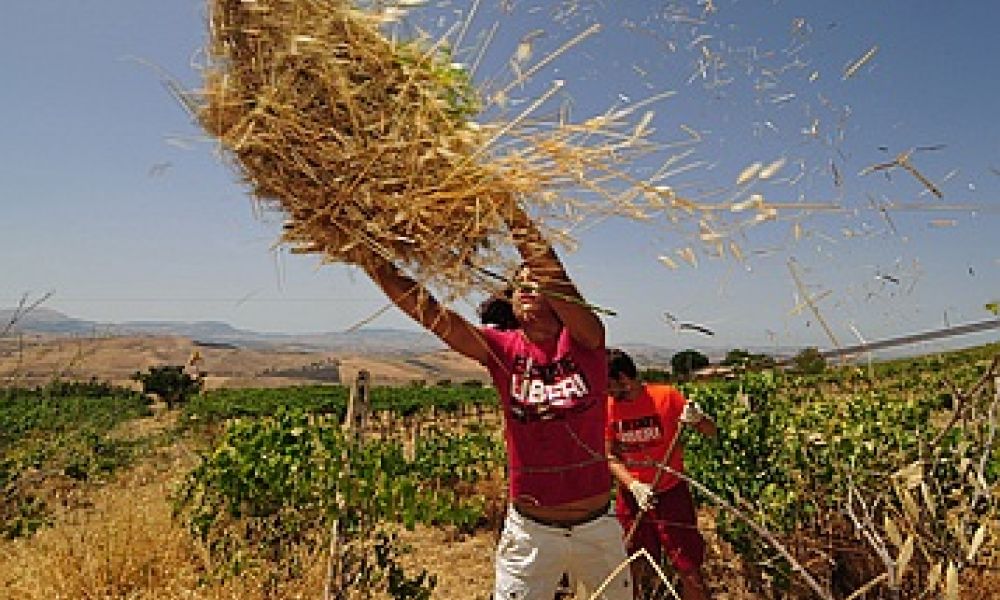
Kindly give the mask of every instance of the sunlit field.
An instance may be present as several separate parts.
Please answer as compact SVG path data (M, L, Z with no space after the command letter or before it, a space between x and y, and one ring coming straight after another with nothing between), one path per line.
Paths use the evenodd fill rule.
M0 589L10 598L352 598L488 598L492 582L492 553L504 508L503 451L494 391L471 383L370 389L371 412L360 429L344 425L351 389L338 386L219 390L193 396L171 409L134 391L91 382L3 390L3 540L0 544ZM706 577L717 598L853 597L928 597L990 598L997 587L997 485L1000 463L992 443L996 422L996 345L860 367L832 365L813 375L770 370L680 385L719 422L719 440L687 439L686 463L700 503L700 523L709 542Z
M8 2L0 55L18 92L0 95L0 112L10 115L0 196L11 199L0 241L0 559L0 599L491 600L496 550L512 495L537 504L528 520L601 515L607 462L646 515L672 468L618 448L658 448L674 412L617 418L601 437L602 397L632 394L630 377L605 383L605 359L618 347L634 355L643 381L676 385L677 431L662 463L679 447L707 549L703 578L715 600L1000 600L1000 346L997 119L1000 2L670 0L666 2L419 0L175 0L153 3ZM698 577L681 577L669 562L652 565L659 581L637 585L640 600L689 599ZM552 600L596 600L600 593L567 580Z

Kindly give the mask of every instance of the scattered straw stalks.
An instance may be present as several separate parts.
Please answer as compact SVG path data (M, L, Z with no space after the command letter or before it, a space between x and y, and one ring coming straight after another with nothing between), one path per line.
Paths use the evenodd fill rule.
M57 514L54 526L41 529L33 537L0 541L0 596L6 600L64 600L126 598L134 600L233 600L321 598L325 576L324 543L303 544L290 559L305 567L292 576L279 566L246 568L238 577L219 578L211 576L211 565L204 550L179 521L172 518L169 494L178 478L190 468L190 456L165 463L161 459L143 463L122 478L87 494L85 503ZM447 540L441 531L422 528L400 534L419 551L404 556L407 569L433 568L440 579L434 598L484 597L489 591L494 541L488 533L460 540ZM346 599L389 598L386 593L354 588L346 591ZM189 450L174 449L166 454L188 454ZM441 565L460 566L456 569L443 569Z
M74 505L57 511L52 526L41 529L28 539L0 540L0 597L12 600L74 600L90 598L122 598L158 600L189 599L214 600L316 597L316 590L321 588L323 574L320 568L305 572L296 578L277 581L271 573L251 569L236 577L223 580L211 576L211 566L203 550L185 528L172 517L170 494L178 478L190 468L192 459L188 450L173 447L104 486L85 492ZM305 547L303 564L321 564Z
M452 63L448 40L390 40L380 28L387 15L359 9L348 0L211 0L207 60L202 91L181 96L204 129L217 139L257 199L287 216L282 240L295 252L320 254L328 261L373 266L384 260L409 268L419 280L456 296L480 284L477 273L486 267L504 265L504 251L511 247L508 224L519 209L533 206L540 212L573 215L574 199L562 197L569 186L606 196L619 195L624 185L609 167L649 150L644 127L628 133L617 116L592 119L583 124L541 123L529 115L563 87L558 81L525 111L504 123L476 123L484 103L464 66ZM567 240L570 234L549 227L554 241Z

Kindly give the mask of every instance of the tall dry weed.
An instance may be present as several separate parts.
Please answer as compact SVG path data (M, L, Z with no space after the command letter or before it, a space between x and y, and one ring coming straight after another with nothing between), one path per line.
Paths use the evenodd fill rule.
M157 600L200 599L317 598L322 592L323 560L303 561L317 566L294 581L280 581L266 573L250 573L223 581L211 578L203 553L187 532L172 519L168 495L176 472L159 472L149 465L143 465L124 480L93 491L89 499L89 507L57 514L55 526L39 531L34 537L0 543L0 596L14 600L62 600L120 598Z

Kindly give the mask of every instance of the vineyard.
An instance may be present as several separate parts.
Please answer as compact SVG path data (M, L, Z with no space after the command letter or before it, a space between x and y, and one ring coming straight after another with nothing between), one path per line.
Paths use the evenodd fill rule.
M35 491L45 483L98 481L130 462L137 455L138 445L135 441L111 438L105 434L122 422L149 414L148 402L139 394L100 383L65 383L57 382L42 388L0 390L0 487L3 495L0 507L0 531L7 539L29 535L49 521L45 504Z
M122 426L152 418L153 411L141 394L96 382L4 390L0 396L0 481L3 491L0 585L5 597L58 597L60 593L35 594L42 581L6 567L46 536L63 529L89 497L144 468L171 475L163 494L175 534L196 574L183 594L149 588L155 566L147 564L144 576L110 572L99 590L62 592L62 597L226 597L239 582L254 581L254 597L426 598L487 597L490 557L484 554L479 585L460 593L439 585L449 566L422 562L403 540L409 530L439 530L450 543L494 535L504 509L504 454L496 395L491 388L457 385L370 388L364 427L347 426L352 389L342 386L210 391L194 397L167 415L169 426L145 435L122 435ZM879 364L867 369L844 365L810 377L777 371L745 373L731 380L686 383L681 387L715 417L721 431L717 440L686 439L687 475L720 544L711 549L706 574L718 597L741 598L991 598L1000 586L1000 529L998 523L1000 456L996 450L998 345ZM180 446L187 458L165 467Z

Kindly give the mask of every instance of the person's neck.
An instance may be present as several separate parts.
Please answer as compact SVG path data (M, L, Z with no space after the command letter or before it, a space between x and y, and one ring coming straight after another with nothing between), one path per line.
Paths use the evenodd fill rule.
M542 343L553 340L559 335L562 325L556 320L542 320L529 323L522 326L522 332L527 339L534 343Z

